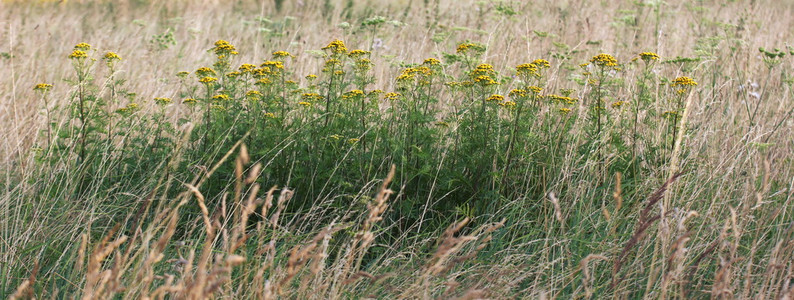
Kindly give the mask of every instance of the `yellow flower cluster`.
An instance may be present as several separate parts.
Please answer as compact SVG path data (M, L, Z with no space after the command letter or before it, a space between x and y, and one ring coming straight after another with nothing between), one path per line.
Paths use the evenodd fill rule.
M297 105L300 105L304 107L308 107L307 108L312 106L312 103L311 102L302 101L297 103L299 104Z
M246 92L246 97L250 99L257 99L262 96L261 92L255 90L251 90L251 91Z
M548 68L550 67L550 63L547 60L543 59L537 59L530 63L540 68Z
M199 80L200 83L208 84L214 82L218 80L217 78L209 76L205 77L204 77Z
M348 53L348 56L355 59L355 58L359 58L361 57L370 55L371 53L372 52L368 51L356 49L357 50L353 50Z
M691 77L681 76L683 77L677 77L674 81L672 85L673 86L696 86L698 82L694 81Z
M318 76L314 74L309 74L304 77L308 80L313 80L317 78Z
M392 101L397 100L400 98L401 94L393 92L389 92L384 95L384 99Z
M559 95L551 94L547 96L551 101L558 103L563 103L571 105L571 104L575 104L578 100L579 99Z
M643 60L647 62L653 60L658 60L659 58L659 57L656 53L650 52L643 52L639 54L639 57Z
M316 93L304 93L303 95L302 93L301 99L304 101L310 102L322 100L323 98L322 96Z
M73 59L81 59L86 58L88 57L86 52L84 51L75 49L68 57L68 58Z
M189 72L185 71L181 71L177 73L176 76L180 78L186 78L189 74Z
M516 66L516 71L518 76L527 77L532 76L536 77L540 77L539 69L538 66L533 63L527 63Z
M441 63L438 59L434 58L427 58L429 59L425 59L423 63L425 65L431 65L431 66L435 65L439 65Z
M566 115L571 112L571 109L570 108L566 108L564 107L559 109L559 113L564 116L565 115Z
M159 105L164 106L171 103L172 101L172 99L171 98L163 97L155 97L154 99L155 103Z
M613 56L609 54L603 53L600 54L595 56L590 59L590 62L593 63L598 66L603 67L614 67L618 65L618 63L617 59Z
M342 54L347 53L348 50L345 45L343 41L339 40L335 40L331 42L326 46L321 49L325 50L329 50L332 54Z
M459 53L466 54L470 51L473 51L479 53L485 51L485 47L481 45L473 43L462 43L458 45L456 49L456 53Z
M211 50L213 50L215 54L219 56L219 58L223 58L227 56L228 55L234 55L238 54L235 47L227 41L223 40L219 40L214 43L215 47Z
M613 108L619 108L623 106L623 105L627 103L624 101L617 101L611 104L612 109Z
M527 91L523 89L513 89L509 92L508 96L513 97L511 98L526 97L527 95Z
M38 91L46 92L50 90L52 88L52 84L40 83L34 86L33 90Z
M104 59L108 61L119 60L121 60L121 57L115 53L113 52L108 52L104 55Z
M290 53L286 51L276 51L272 53L272 56L275 58L296 57Z
M243 64L238 67L238 71L245 73L252 73L255 68L256 70L256 65L252 64L246 64L248 63L244 64Z
M342 95L342 98L345 99L357 98L365 95L365 94L362 90L354 89Z
M122 114L127 114L135 112L139 107L137 103L129 103L124 107L117 110L116 112Z
M216 101L226 101L230 100L230 97L228 95L224 94L219 94L212 97L212 99Z
M193 98L186 98L184 99L183 99L182 103L185 104L189 105L193 105L197 103L197 100Z
M489 76L485 75L481 75L479 76L478 76L473 80L477 83L484 86L496 85L500 84L494 80Z
M259 67L268 68L272 70L282 70L284 69L284 65L283 62L279 61L266 61Z
M500 102L505 100L504 96L498 94L494 94L490 96L485 100L488 102Z
M217 74L216 73L213 69L206 67L201 67L195 71L195 73L197 77L201 78L209 76L214 76Z
M85 43L79 43L73 47L75 48L73 49L78 50L87 51L91 49L93 47L89 44Z

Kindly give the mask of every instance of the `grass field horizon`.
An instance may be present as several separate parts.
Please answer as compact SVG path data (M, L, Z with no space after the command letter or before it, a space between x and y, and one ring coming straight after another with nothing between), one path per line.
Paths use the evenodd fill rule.
M349 1L345 0L287 1L0 1L0 69L0 127L0 295L11 298L203 298L398 299L693 298L794 298L794 133L792 4L784 1L463 1L429 0Z

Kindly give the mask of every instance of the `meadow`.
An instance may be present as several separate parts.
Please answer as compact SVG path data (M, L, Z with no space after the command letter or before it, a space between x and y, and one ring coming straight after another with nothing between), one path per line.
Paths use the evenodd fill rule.
M574 298L659 299L723 298L794 299L794 85L793 1L681 1L641 0L602 1L414 0L362 1L343 0L63 1L0 1L0 185L0 296L6 298L227 299L523 299Z

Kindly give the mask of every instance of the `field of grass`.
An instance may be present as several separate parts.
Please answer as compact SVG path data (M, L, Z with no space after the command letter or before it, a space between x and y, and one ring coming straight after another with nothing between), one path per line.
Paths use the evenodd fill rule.
M339 0L65 1L0 1L0 264L0 298L160 299L193 298L383 299L712 298L794 299L794 44L794 1L664 1Z

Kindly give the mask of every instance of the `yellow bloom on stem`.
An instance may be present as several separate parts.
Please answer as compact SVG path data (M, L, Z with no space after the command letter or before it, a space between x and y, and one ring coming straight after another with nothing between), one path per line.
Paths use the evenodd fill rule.
M40 83L38 84L36 84L33 89L37 91L47 92L48 91L52 88L52 84Z
M86 58L88 57L86 52L83 52L85 51L75 49L68 57L68 58L73 59L81 59Z
M595 56L590 59L590 62L593 63L598 66L605 67L613 67L618 65L618 63L617 59L613 56L609 54L603 53L600 54Z

